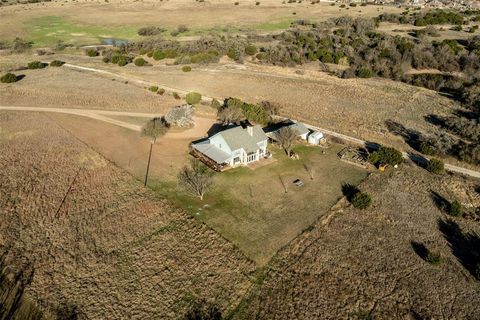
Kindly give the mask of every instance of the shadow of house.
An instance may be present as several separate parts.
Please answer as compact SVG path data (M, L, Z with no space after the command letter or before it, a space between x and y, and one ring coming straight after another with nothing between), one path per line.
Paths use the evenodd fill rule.
M212 125L207 132L207 134L209 137L214 135L217 133L227 129L235 126L234 124L226 125L217 122Z
M440 219L438 222L438 227L451 248L453 254L468 272L480 282L480 235L473 233L464 233L456 222L450 219L446 220Z

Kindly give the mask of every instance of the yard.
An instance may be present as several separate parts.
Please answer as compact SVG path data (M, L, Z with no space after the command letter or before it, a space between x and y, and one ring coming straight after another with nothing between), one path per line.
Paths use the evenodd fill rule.
M253 169L246 167L240 167L216 174L214 185L202 202L191 196L178 186L177 176L182 166L188 163L188 143L194 139L193 135L202 136L201 131L208 129L208 124L200 124L194 132L187 131L181 134L171 134L158 140L153 149L149 186L155 190L157 194L170 200L196 218L202 221L239 247L245 254L260 266L265 265L280 248L284 246L328 211L342 195L341 188L343 183L357 184L366 177L367 171L339 160L337 154L344 146L334 144L328 149L298 144L293 150L300 155L300 160L290 160L282 150L270 144L268 148L273 155L273 163ZM47 117L55 120L81 140L108 159L129 172L143 182L149 147L148 139L140 137L139 133L91 119L67 115L54 114ZM305 183L301 188L292 184L295 179L300 179ZM305 167L313 168L313 181ZM286 193L282 181L288 189Z
M300 160L292 160L286 157L283 151L271 145L269 147L276 161L253 170L247 167L235 168L216 175L214 187L203 201L197 200L184 193L174 181L166 182L158 180L152 183L153 188L161 195L169 198L234 243L248 256L261 266L266 264L276 252L330 209L342 195L340 186L344 183L357 184L366 177L367 171L340 161L336 154L343 146L335 145L326 150L318 147L299 145L293 150L300 155ZM305 184L300 187L293 184L295 179L301 179ZM309 176L312 172L313 179Z

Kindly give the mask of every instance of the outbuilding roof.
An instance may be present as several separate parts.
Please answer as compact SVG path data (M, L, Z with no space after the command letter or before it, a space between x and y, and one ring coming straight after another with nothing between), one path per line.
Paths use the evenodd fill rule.
M297 131L298 135L302 135L307 134L311 131L305 126L305 124L301 122L297 122L290 125L288 126Z

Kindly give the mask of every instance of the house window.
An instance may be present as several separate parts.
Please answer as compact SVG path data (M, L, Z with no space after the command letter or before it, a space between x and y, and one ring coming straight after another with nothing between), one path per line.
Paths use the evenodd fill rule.
M256 155L257 157L256 153L251 153L247 155L247 162L251 162L256 160Z
M236 157L233 159L234 165L235 165L239 163L240 163L241 159L240 161L240 157Z

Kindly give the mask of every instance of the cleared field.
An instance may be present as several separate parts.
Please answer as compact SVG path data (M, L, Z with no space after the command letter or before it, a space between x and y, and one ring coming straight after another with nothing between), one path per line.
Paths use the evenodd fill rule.
M433 196L435 192L449 199L456 198L466 207L480 207L480 196L476 182L453 176L435 177L418 168L406 168L389 174L374 174L358 187L373 194L373 208L363 211L354 208L345 201L337 204L330 214L330 219L325 219L293 241L280 252L266 270L264 281L244 301L237 315L237 319L446 319L476 319L480 317L478 302L480 298L479 281L475 279L471 263L479 263L480 229L478 222L464 219L453 219L438 209ZM443 264L435 265L427 263L424 255L426 250L439 252L443 258Z
M49 318L68 318L113 319L180 318L198 298L212 301L227 314L238 302L250 285L248 277L254 270L254 265L237 249L218 234L142 186L137 180L89 148L42 114L0 112L0 162L1 166L0 209L2 216L0 227L0 245L3 262L12 272L31 271L31 279L26 279L26 295L36 301Z
M342 15L374 17L383 12L393 12L400 13L401 9L393 7L373 6L343 9L325 3L312 5L308 2L284 4L279 0L264 0L257 6L255 1L249 0L241 1L237 7L230 0L198 2L186 0L168 1L143 1L139 2L114 0L107 2L103 1L85 1L65 2L57 1L23 5L0 7L0 39L12 39L19 37L35 41L35 45L55 44L58 38L77 44L88 44L99 43L101 38L119 37L123 39L132 39L136 37L135 30L146 25L158 25L171 31L181 24L187 25L190 30L185 36L196 35L211 32L232 32L253 30L261 32L285 29L292 20L300 19L324 20L334 16Z

